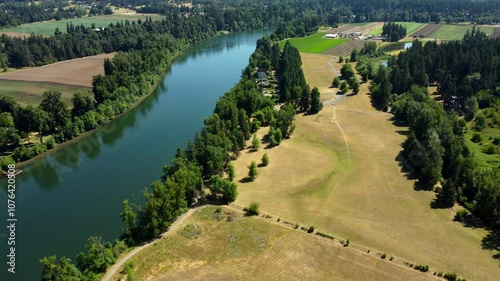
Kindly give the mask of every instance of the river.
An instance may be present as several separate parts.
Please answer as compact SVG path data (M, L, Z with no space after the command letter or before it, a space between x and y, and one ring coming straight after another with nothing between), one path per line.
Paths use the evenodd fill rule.
M203 120L211 114L217 100L239 80L241 73L256 45L256 41L270 30L262 30L224 35L196 44L188 49L173 62L155 92L134 109L114 122L63 148L23 168L24 172L16 177L15 215L18 220L15 226L15 254L16 262L15 275L8 272L7 257L9 253L7 239L11 232L7 228L7 182L5 178L1 179L0 204L0 280L17 280L21 281L40 280L41 270L38 260L44 256L53 255L70 257L75 262L77 253L83 250L88 236L101 236L103 240L113 240L119 237L123 226L119 217L122 207L122 201L127 198L134 202L140 201L142 189L161 176L163 164L171 162L177 147L185 145L203 125Z

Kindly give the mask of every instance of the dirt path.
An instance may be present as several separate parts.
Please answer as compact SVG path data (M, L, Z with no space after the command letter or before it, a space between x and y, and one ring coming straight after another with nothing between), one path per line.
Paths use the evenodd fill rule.
M108 270L104 276L101 280L104 281L109 281L116 273L121 266L128 260L137 253L141 251L151 245L155 243L158 239L156 239L148 243L134 249L121 258L110 268ZM161 240L164 236L168 235L174 231L190 216L197 210L206 206L203 206L190 209L185 213L180 216L169 228L165 233L161 234Z

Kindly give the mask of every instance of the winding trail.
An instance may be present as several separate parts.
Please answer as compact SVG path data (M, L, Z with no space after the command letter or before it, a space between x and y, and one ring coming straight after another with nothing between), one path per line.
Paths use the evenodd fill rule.
M125 262L129 260L131 257L153 244L160 239L167 235L168 235L178 228L183 222L197 210L205 207L206 205L198 207L189 209L187 212L178 217L178 219L174 222L172 224L167 231L160 235L160 238L154 240L134 249L121 258L116 262L114 263L112 267L107 270L106 274L102 277L101 281L108 281L112 278Z
M336 117L336 107L332 105L333 111L331 121L332 123L336 124L340 131L343 137L347 154L348 164L348 166L344 174L341 179L337 182L331 191L327 198L322 205L316 217L316 220L320 217L324 209L334 193L339 184L344 181L344 180L349 173L350 172L351 160L350 152L347 138L341 126L337 120Z

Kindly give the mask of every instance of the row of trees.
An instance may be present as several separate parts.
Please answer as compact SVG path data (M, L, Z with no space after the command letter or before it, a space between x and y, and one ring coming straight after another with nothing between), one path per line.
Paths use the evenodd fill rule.
M498 74L500 53L500 41L487 38L476 29L465 36L463 41L451 42L439 45L430 41L424 46L418 41L414 42L413 47L390 60L388 68L380 67L371 87L373 103L381 109L391 108L397 122L409 126L410 133L403 145L402 154L405 166L409 167L424 188L433 188L439 181L443 187L438 189L438 202L447 207L459 202L492 226L496 227L500 226L500 188L497 184L500 180L498 169L491 169L479 166L474 157L465 144L464 137L466 122L460 115L470 118L470 100L481 100L484 107L500 97ZM430 98L426 89L430 81L439 83L439 92L445 100L443 106Z

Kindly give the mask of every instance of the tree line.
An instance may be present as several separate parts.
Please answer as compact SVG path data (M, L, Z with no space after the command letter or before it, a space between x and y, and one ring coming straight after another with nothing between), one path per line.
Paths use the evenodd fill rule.
M499 79L500 59L500 40L489 39L478 30L474 29L461 40L440 44L429 42L424 45L418 41L414 41L411 48L390 59L388 68L381 66L373 81L371 88L372 101L376 107L386 110L390 108L397 122L409 127L410 132L402 147L403 162L418 179L422 188L432 189L438 182L437 195L437 203L445 207L450 207L457 202L463 205L491 226L498 228L500 224L500 185L500 174L497 168L486 168L479 165L474 155L465 144L464 134L467 129L465 121L473 119L480 103L483 108L496 104L500 97ZM427 86L431 83L438 83L438 91L443 100L443 104L438 103L428 95Z

